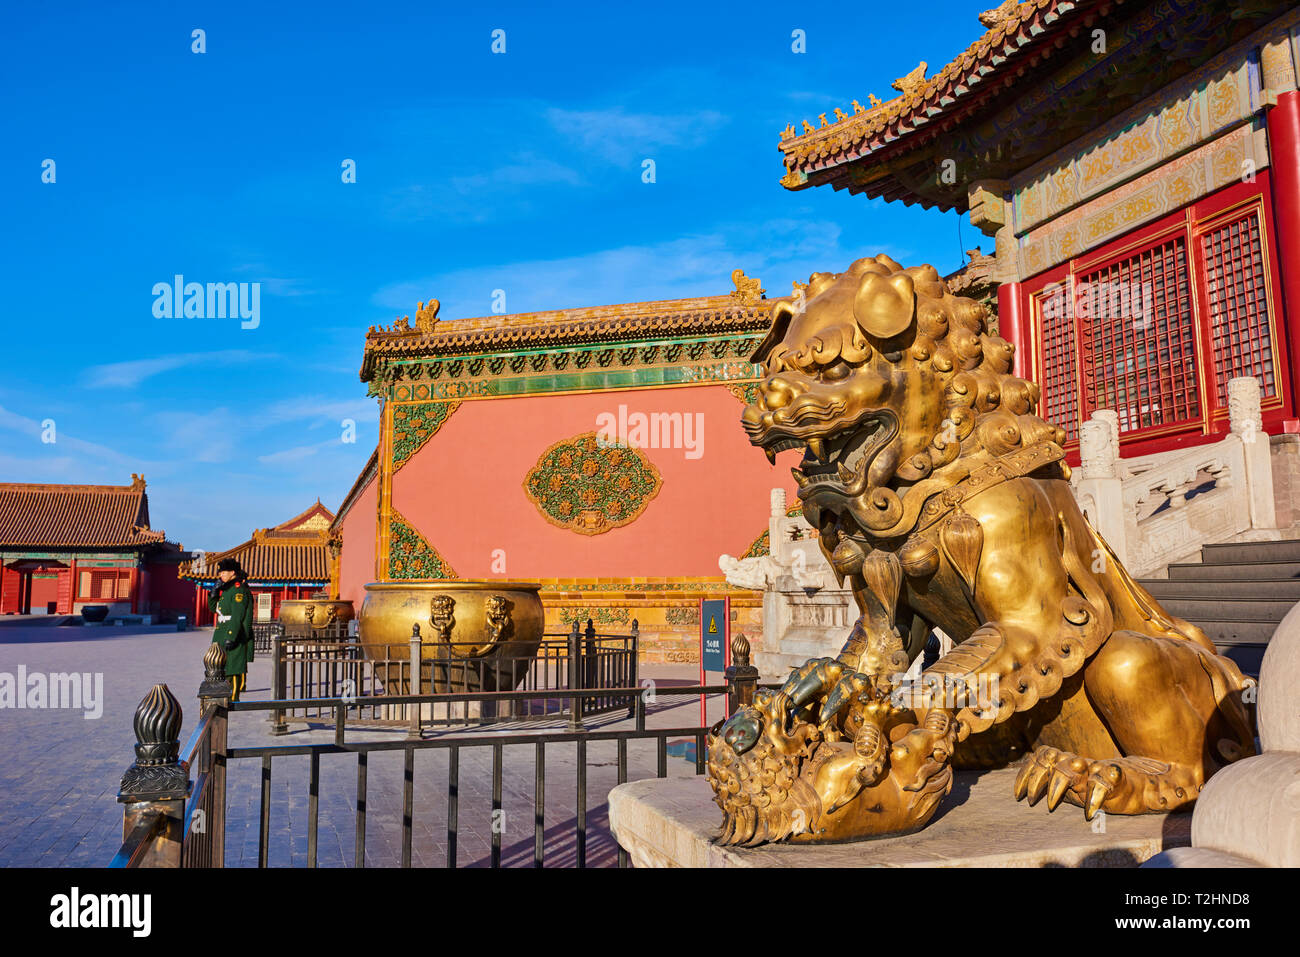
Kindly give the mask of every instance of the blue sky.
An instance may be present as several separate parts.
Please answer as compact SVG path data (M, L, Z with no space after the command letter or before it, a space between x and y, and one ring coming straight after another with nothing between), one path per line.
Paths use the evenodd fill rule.
M123 483L136 471L148 478L153 522L190 548L224 549L320 500L335 509L377 442L377 405L357 378L365 332L436 296L444 319L491 314L492 290L505 289L508 312L724 293L737 265L778 296L814 270L839 270L859 256L881 252L950 272L982 237L960 218L822 189L795 194L780 187L779 130L873 93L888 100L890 82L926 59L932 74L981 34L977 4L929 3L918 26L918 8L896 5L825 10L772 3L713 6L696 3L545 5L142 3L9 5L0 37L0 99L6 126L0 158L0 290L8 355L0 381L0 481ZM260 282L260 323L247 330L236 319L155 317L152 288L178 274L192 282ZM505 29L506 54L491 53L492 30ZM794 29L806 30L807 53L790 51ZM192 53L192 30L205 30L206 53ZM343 160L356 162L356 183L342 183ZM641 182L645 158L656 163L656 183ZM44 160L54 159L55 183L42 183ZM356 421L355 442L343 442L343 420Z

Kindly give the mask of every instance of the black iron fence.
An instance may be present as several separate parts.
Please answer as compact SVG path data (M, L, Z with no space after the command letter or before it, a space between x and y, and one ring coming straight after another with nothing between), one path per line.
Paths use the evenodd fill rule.
M254 648L255 654L269 654L272 650L275 637L284 634L284 625L277 620L262 622L255 622L252 627L254 638Z
M347 738L350 714L371 704L348 696L297 702L278 700L229 703L229 682L224 676L225 652L214 643L204 656L206 675L200 691L201 719L182 756L178 742L182 708L164 685L156 685L136 712L137 760L124 775L119 799L125 806L124 842L111 867L162 867L225 866L227 773L233 761L260 762L257 863L260 867L287 863L272 859L270 826L276 762L298 756L308 757L307 866L317 865L322 760L350 754L356 758L353 866L365 866L370 756L399 751L403 753L401 866L413 865L416 753L431 752L446 755L446 866L457 867L461 821L461 755L486 750L491 756L491 808L493 821L503 806L504 748L523 745L533 747L534 830L531 863L538 868L546 863L547 749L572 745L576 753L573 830L575 864L587 865L589 746L613 743L618 784L629 780L628 744L645 741L655 744L656 777L666 777L669 739L689 739L694 745L695 774L704 773L706 727L646 728L646 690L635 686L566 689L566 696L576 703L567 729L520 732L490 730L472 735L444 733L433 737L358 741ZM284 712L295 706L308 706L333 717L333 742L237 747L227 745L229 717L243 713ZM749 645L742 635L733 642L733 661L723 685L656 688L656 696L727 695L728 713L753 699L759 673L748 664ZM468 693L393 694L386 704L412 708L469 701L495 704L535 700L546 695L545 689ZM580 722L585 698L632 700L632 727L586 730ZM502 864L502 830L491 829L489 863L495 867ZM618 865L627 866L627 854L619 849Z
M475 657L473 643L424 642L416 626L407 647L389 645L381 658L363 646L360 635L349 635L344 622L320 630L279 628L269 631L273 697L295 705L270 712L274 734L285 733L291 723L313 723L332 718L316 702L337 697L358 703L348 716L352 723L408 728L415 734L423 728L604 714L623 709L632 710L634 695L619 690L638 686L639 624L634 619L629 634L597 633L590 618L584 629L576 620L568 633L547 633L533 656ZM418 704L396 701L401 696L475 690L549 692L520 698L423 701ZM568 694L571 689L606 692L581 696Z

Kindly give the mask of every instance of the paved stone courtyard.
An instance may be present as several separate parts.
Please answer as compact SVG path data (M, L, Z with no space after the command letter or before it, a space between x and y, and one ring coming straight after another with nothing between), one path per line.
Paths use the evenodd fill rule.
M86 627L0 620L0 673L103 673L102 715L88 719L82 710L0 708L0 798L9 812L0 817L0 866L104 867L120 846L122 811L116 800L119 777L133 758L135 707L154 683L165 682L184 708L183 744L195 723L198 706L195 698L211 628L179 633L168 627ZM286 756L273 761L269 853L271 866L307 866L308 756ZM357 758L351 754L322 755L318 835L319 866L352 866L354 851ZM395 866L401 862L403 751L371 754L368 769L366 865ZM457 865L487 866L491 839L492 748L485 746L460 749ZM534 744L503 747L501 839L503 866L532 866L534 836ZM443 867L447 852L447 750L417 750L414 777L413 864ZM545 855L547 867L576 865L576 745L553 744L546 746ZM229 771L227 866L257 865L261 761L234 760ZM608 831L606 796L617 780L615 742L588 742L586 865L613 866L618 849ZM229 744L240 747L334 741L332 728L291 725L289 735L271 736L265 713L232 714ZM648 714L648 728L686 728L699 724L698 698L661 698ZM651 740L628 743L628 780L656 776L655 743ZM697 684L694 666L653 666L642 671L660 686ZM246 700L269 698L270 664L264 655L252 666ZM349 727L348 741L404 740L404 732ZM668 757L668 775L681 778L695 774L694 755ZM588 721L588 726L612 729L632 727L624 712ZM709 720L720 717L720 702L712 701Z

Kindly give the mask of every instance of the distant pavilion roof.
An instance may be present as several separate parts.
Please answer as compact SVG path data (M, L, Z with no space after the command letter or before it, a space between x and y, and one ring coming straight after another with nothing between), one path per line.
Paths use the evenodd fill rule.
M135 548L166 543L165 531L150 529L146 484L143 477L134 474L129 486L0 483L0 548Z
M420 304L414 324L408 317L399 318L388 328L371 327L367 334L360 378L364 383L374 379L378 361L445 355L450 356L550 347L635 341L673 336L766 330L770 323L773 301L765 299L757 282L737 270L733 277L738 289L726 295L555 310L518 314L445 320L437 319L438 300Z
M178 570L178 577L203 582L216 581L218 561L228 557L235 558L251 582L329 582L330 526L335 515L318 501L305 511L281 524L267 529L257 529L249 540L228 550L207 554L203 559L185 563Z

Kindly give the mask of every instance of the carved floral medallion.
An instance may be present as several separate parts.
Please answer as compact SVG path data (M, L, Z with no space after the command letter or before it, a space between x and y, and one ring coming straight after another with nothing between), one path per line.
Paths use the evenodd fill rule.
M524 491L548 522L581 534L595 535L629 524L642 513L659 490L662 480L660 473L640 450L620 445L601 446L594 431L555 443L544 452L524 480Z

